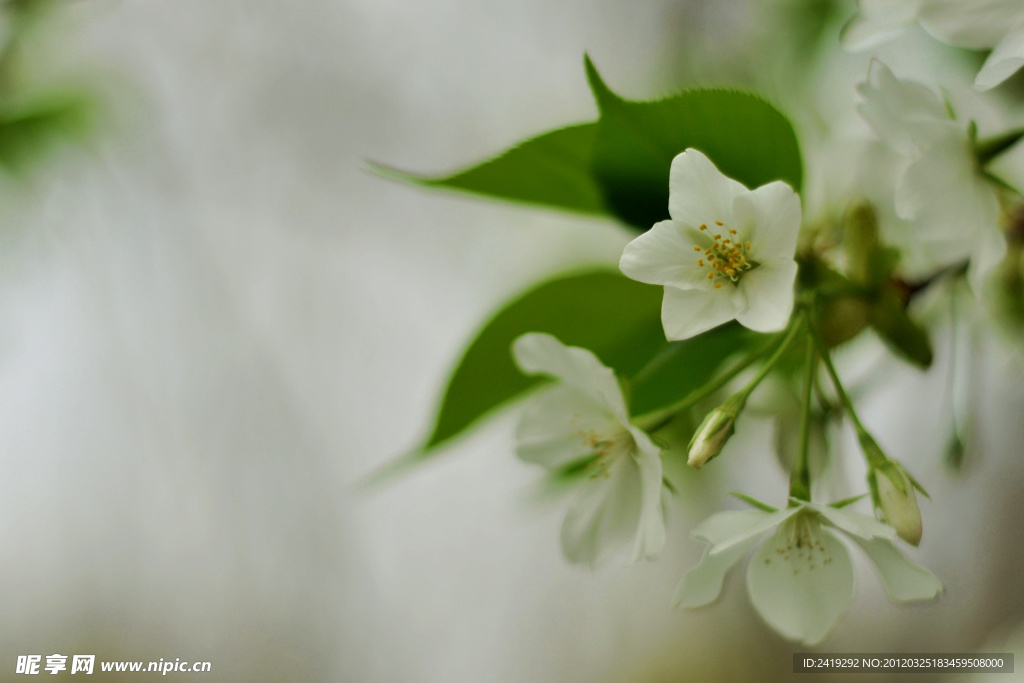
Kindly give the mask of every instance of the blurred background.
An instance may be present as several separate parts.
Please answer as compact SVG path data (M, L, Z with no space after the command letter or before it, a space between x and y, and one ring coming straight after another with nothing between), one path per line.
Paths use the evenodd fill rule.
M703 548L687 536L691 525L720 508L733 488L773 501L786 483L772 451L771 421L746 417L726 467L678 473L666 552L656 564L623 567L625 556L594 572L568 566L556 541L564 505L538 503L539 472L513 458L512 412L471 433L423 467L367 494L355 491L356 481L416 445L430 426L435 399L468 338L496 305L539 278L580 263L615 262L631 234L614 223L421 191L377 178L364 170L367 159L417 171L451 171L547 129L596 117L581 62L588 51L613 89L643 99L692 83L752 84L782 104L812 142L855 120L853 84L865 76L869 55L835 55L795 77L790 67L836 39L853 6L844 2L675 0L520 2L361 0L145 2L82 0L66 3L8 2L3 30L19 44L0 76L5 103L51 92L89 94L89 128L11 165L0 183L0 536L6 552L0 570L1 680L13 679L18 654L95 654L98 660L203 660L212 662L211 681L576 681L787 680L795 647L764 627L750 606L737 571L716 605L694 613L669 608L672 589ZM947 591L936 603L902 608L887 603L869 564L859 564L854 605L819 652L1023 652L1024 586L1019 494L1024 490L1021 348L978 315L951 316L938 305L923 311L934 328L937 362L927 374L887 358L871 339L839 358L850 375L863 377L864 420L929 489L923 544L907 554L942 577ZM971 64L918 33L900 43L921 71L973 74ZM953 395L974 436L960 470L944 465ZM839 450L857 461L850 435L840 431ZM838 477L857 483L863 473L837 465Z

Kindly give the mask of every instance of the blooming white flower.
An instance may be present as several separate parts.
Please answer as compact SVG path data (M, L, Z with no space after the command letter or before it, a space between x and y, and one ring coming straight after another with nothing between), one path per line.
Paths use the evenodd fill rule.
M1003 257L1007 245L998 225L999 203L992 185L979 171L966 126L951 118L945 105L935 93L920 84L899 79L881 62L872 60L867 80L858 85L857 90L862 100L858 110L883 142L903 158L903 168L898 172L895 193L895 209L898 217L908 222L910 233L891 240L916 260L937 268L970 257L968 278L977 292L983 278Z
M751 329L762 332L778 331L786 325L792 311L797 267L793 257L801 219L800 200L788 185L778 180L752 191L722 174L706 156L691 148L675 157L670 168L669 220L662 221L626 246L619 265L624 275L644 283L665 285L661 319L669 340L687 339L733 319Z
M715 514L693 529L692 536L707 543L701 561L684 576L674 593L673 602L676 606L693 608L712 603L720 594L727 572L749 553L767 531L777 527L771 537L756 550L748 565L746 580L749 596L756 610L772 628L787 638L808 645L814 645L824 639L845 612L852 600L854 587L853 566L847 549L831 530L837 528L862 549L877 568L889 600L904 602L932 599L942 590L942 584L931 572L907 560L893 545L896 531L866 515L822 505L794 500L795 505L784 510L769 512L758 510L728 511Z
M657 558L666 540L661 502L662 468L659 449L645 432L630 423L626 402L614 372L587 349L566 346L549 334L531 333L520 337L513 343L513 354L522 371L532 374L545 374L560 380L561 385L548 390L526 408L516 431L518 457L554 470L589 459L588 474L561 527L561 542L565 555L571 562L595 566L632 540L633 548L632 561Z
M999 84L1012 75L1024 64L1024 3L1016 0L859 0L859 16L846 27L843 36L844 45L851 49L862 49L878 43L897 33L900 27L916 19L924 29L946 44L977 50L988 49L992 51L976 77L975 84L979 89L989 89Z

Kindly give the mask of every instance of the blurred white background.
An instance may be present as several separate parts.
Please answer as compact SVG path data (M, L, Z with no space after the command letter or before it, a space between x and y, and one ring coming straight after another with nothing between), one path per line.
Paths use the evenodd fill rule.
M366 173L364 159L422 171L453 169L548 128L595 117L581 57L588 50L612 86L634 98L665 92L686 35L728 58L728 42L759 30L743 3L398 1L376 0L113 2L77 1L56 14L48 61L37 66L41 79L86 79L108 104L101 128L86 148L64 149L22 185L9 184L0 211L0 534L7 552L0 568L1 679L13 678L15 654L94 653L101 659L212 661L206 680L443 681L641 681L788 678L792 647L754 617L737 574L716 607L692 614L670 610L668 596L702 548L687 537L690 525L718 508L732 487L774 500L785 481L768 449L770 424L749 421L732 469L684 474L662 562L626 568L619 559L593 573L567 566L556 543L562 508L531 504L538 473L512 457L511 415L470 434L432 463L365 497L352 491L357 479L415 445L429 427L435 397L468 336L497 304L536 278L573 264L616 260L629 235L615 224L410 189ZM858 574L858 600L823 648L827 651L967 651L1014 623L1024 608L1017 495L1022 489L1023 385L1003 378L1008 363L1002 344L984 337L975 389L983 453L959 480L941 469L948 340L939 338L936 370L926 376L899 365L864 417L931 489L923 548L909 554L941 575L948 591L937 604L910 608L889 606L866 564Z

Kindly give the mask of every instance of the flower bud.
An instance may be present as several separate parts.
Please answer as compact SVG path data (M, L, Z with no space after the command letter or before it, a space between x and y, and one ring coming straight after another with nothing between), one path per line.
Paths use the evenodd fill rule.
M729 402L727 404L717 408L707 415L691 440L689 445L688 466L698 469L719 454L729 438L733 433L737 412L730 409Z
M898 465L891 461L873 471L877 493L877 500L887 523L894 528L899 536L911 545L918 546L922 536L922 521L913 485L907 473Z

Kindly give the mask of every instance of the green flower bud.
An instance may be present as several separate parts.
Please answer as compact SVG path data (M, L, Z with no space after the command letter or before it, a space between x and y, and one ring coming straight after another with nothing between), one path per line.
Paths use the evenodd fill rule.
M725 403L708 414L696 431L689 445L688 465L697 470L720 453L728 439L732 436L736 419L745 402L746 396L741 392L729 398Z
M896 463L891 461L872 471L878 503L886 522L893 527L901 538L912 545L918 546L922 536L922 521L913 485L907 473Z

